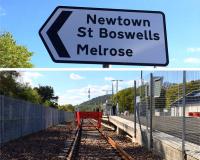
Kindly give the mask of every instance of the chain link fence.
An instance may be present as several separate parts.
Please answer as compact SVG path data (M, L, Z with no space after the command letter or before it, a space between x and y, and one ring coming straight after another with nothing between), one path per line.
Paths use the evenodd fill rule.
M159 96L154 95L153 114L153 130L157 130L174 136L182 139L184 135L185 141L200 145L200 114L200 98L200 72L197 71L193 72L190 71L186 72L186 81L184 84L183 77L183 72L179 71L173 71L171 72L157 72L153 73L153 77L159 77L163 79L163 81L161 84L161 92ZM155 83L154 81L154 89L156 89ZM185 95L183 90L185 86ZM185 96L185 102L183 101Z
M45 107L41 105L35 104L25 101L11 98L11 97L0 96L0 146L1 146L5 143L11 140L13 140L23 136L43 130L51 126L59 124L59 123L71 121L75 118L73 112L67 112L59 110L49 107Z
M185 153L185 147L189 142L200 147L200 71L186 71L188 72L180 71L155 71L151 73L147 71L142 73L141 79L136 79L137 96L135 100L135 106L137 106L136 118L135 122L141 125L146 126L146 129L150 136L150 148L153 148L153 132L162 132L173 136L180 139L182 142L182 146L181 146L183 154ZM121 117L134 121L134 115L130 115L129 117L125 116Z

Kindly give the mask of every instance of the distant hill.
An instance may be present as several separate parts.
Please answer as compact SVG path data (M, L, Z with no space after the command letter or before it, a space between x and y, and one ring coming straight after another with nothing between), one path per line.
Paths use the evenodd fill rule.
M156 97L155 100L155 108L170 108L172 103L176 102L183 94L183 82L177 83L164 82L161 89L161 93L160 97ZM117 99L118 101L119 107L119 111L122 112L125 110L127 110L131 112L133 112L134 108L134 99L135 95L133 87L129 87L131 88L126 88L122 90L118 91L118 93L113 95L113 100L115 103ZM106 99L111 99L111 95L103 95L105 96L101 96L94 98L79 105L77 106L79 107L84 111L91 111L102 104L105 103ZM200 84L200 80L193 80L186 83L186 94L190 93L194 91L199 90ZM146 98L145 93L145 86L138 86L136 92L136 96L139 96L141 91L142 96L142 100L146 105L146 100L150 101L149 100L149 98Z
M76 106L80 108L80 110L81 110L88 111L86 110L90 111L96 108L97 107L101 106L102 104L106 102L106 100L109 100L110 99L112 95L110 93L109 95L105 95L94 98L88 101L82 103Z

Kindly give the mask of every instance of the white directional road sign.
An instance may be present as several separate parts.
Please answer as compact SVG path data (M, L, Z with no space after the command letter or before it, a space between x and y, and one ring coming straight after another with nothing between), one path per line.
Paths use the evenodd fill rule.
M93 8L71 7L63 7L61 6L56 8L39 31L40 36L54 62L69 63L82 63L105 64L139 65L160 66L164 66L168 65L168 54L166 30L165 21L165 17L163 13L158 11L145 11L131 10L111 9Z

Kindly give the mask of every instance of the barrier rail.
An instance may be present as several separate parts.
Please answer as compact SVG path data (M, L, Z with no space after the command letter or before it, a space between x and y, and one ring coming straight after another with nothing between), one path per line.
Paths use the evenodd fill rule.
M84 119L93 119L97 120L97 126L93 125L94 126L87 126L89 125L85 126L81 126L84 127L94 127L101 128L102 114L102 112L76 112L76 118L78 126L79 128L81 125L81 120Z
M188 116L193 117L200 117L200 112L190 112L189 111Z

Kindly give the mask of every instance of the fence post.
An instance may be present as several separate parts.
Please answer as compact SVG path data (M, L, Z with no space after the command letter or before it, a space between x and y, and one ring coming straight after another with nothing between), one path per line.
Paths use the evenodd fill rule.
M4 139L5 135L5 128L4 130L5 122L5 117L4 106L5 96L1 95L1 121L2 119L1 126L1 146L5 143Z
M4 110L4 98L5 98L2 94L1 99L1 148L4 142L4 138L5 134L4 131L5 133L4 127L5 123Z
M182 130L182 160L185 160L186 159L185 148L185 131L186 127L185 114L186 97L186 71L183 71L183 97L182 106L183 106L182 113L182 125L183 123Z
M2 107L2 97L0 94L0 149L2 146L2 141L3 127L3 120L2 115L3 117L2 109L3 105Z
M151 72L150 77L150 127L149 125L150 129L149 139L150 141L150 150L154 149L153 148L153 138L152 134L153 130L152 127L152 123L153 109L153 104L154 90L153 75Z
M136 140L136 82L134 79L134 137Z
M148 84L146 84L145 87L145 100L146 106L145 104L146 109L145 107L146 113L146 135L150 134L149 133L149 117L148 119L149 115L149 102L148 98L149 100L148 89ZM148 135L147 138L147 147L149 147L148 139Z
M143 72L141 69L140 80L140 99L138 109L139 114L140 113L140 110L142 106L142 94L143 80ZM139 116L140 116L141 115L139 115Z

